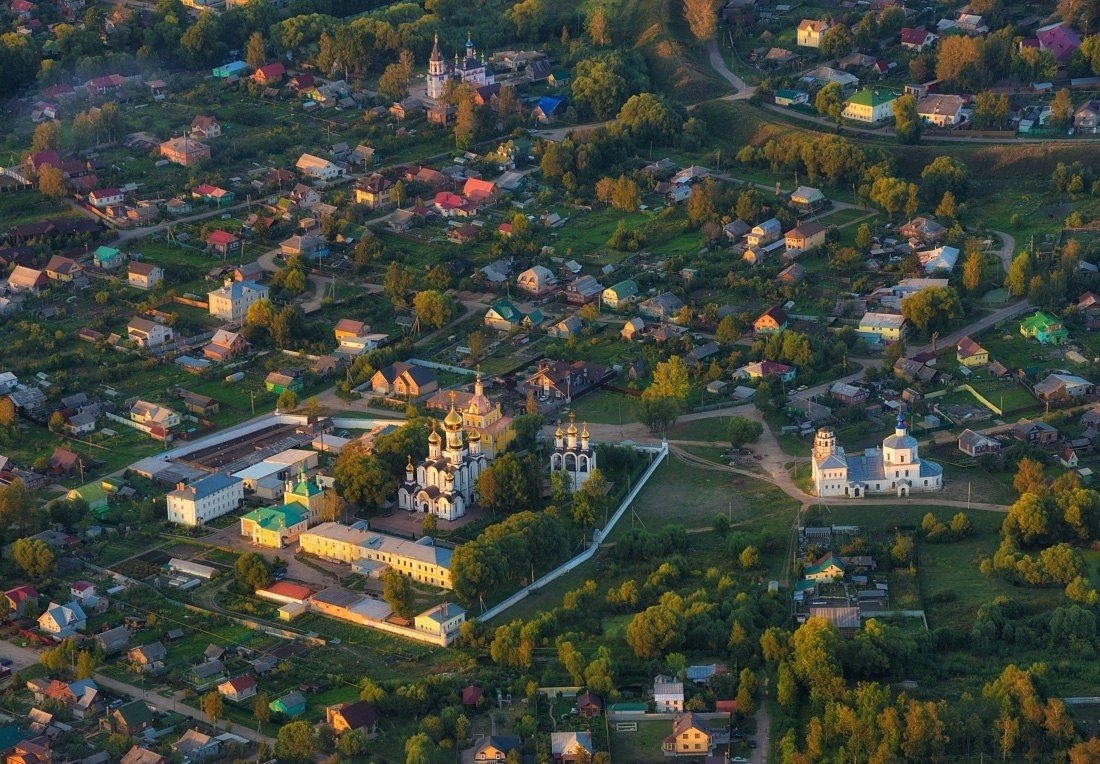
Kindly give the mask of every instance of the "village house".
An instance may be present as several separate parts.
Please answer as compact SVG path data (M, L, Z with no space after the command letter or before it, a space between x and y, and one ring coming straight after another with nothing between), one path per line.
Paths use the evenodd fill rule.
M457 636L462 625L466 619L466 611L454 603L445 602L415 616L414 623L415 629L439 638L448 644Z
M785 244L788 255L801 253L824 245L827 231L826 227L817 221L809 220L802 222L785 234Z
M476 207L493 206L500 198L500 190L493 182L475 178L468 178L463 186L462 195L472 204Z
M1060 434L1056 428L1040 420L1022 419L1014 425L1012 430L1014 439L1036 445L1049 445L1058 441Z
M494 302L486 313L484 320L485 325L491 328L506 332L521 328L530 328L542 324L543 316L540 310L534 309L528 312L522 311L507 299Z
M791 285L799 283L805 278L806 270L800 263L792 263L779 273L776 278L780 283Z
M946 228L931 218L920 216L907 221L896 229L899 236L914 243L918 246L935 244L947 233Z
M132 406L129 413L132 421L149 426L158 425L166 430L179 425L181 421L180 415L172 409L138 399Z
M153 725L153 715L147 703L141 700L135 700L124 704L113 710L103 721L106 728L115 733L129 737L139 735Z
M353 730L361 730L368 739L375 737L379 715L376 708L365 700L351 703L344 703L326 708L326 723L331 726L337 735Z
M822 583L843 580L845 573L844 563L831 551L825 554L812 564L805 567L803 573L805 579Z
M580 361L575 362L543 360L539 361L538 370L520 383L521 394L533 389L538 400L554 400L570 402L582 392L595 385L602 383L609 374L609 370L602 365Z
M229 203L235 200L235 193L219 187L204 183L192 189L191 193L193 198L204 202L221 206ZM181 211L191 211L189 209Z
M44 612L38 617L38 626L40 630L49 635L58 641L82 631L86 628L87 616L79 603L75 600L63 605L51 602Z
M779 220L774 217L755 226L746 234L745 239L748 246L753 248L765 246L779 239L782 235L782 225Z
M971 457L978 457L983 455L1000 453L1002 449L1001 441L966 428L958 437L958 446L959 450Z
M682 682L666 675L657 675L653 683L653 694L655 706L657 713L678 713L684 711L684 686Z
M519 274L516 279L516 287L534 297L540 297L555 291L557 287L557 280L553 272L541 265L536 265Z
M395 204L394 191L395 184L387 177L379 173L373 173L357 182L355 189L355 203L363 204L369 209L374 210L387 208Z
M210 360L217 362L224 362L232 359L244 353L248 346L247 342L241 334L223 329L219 329L203 349L203 355Z
M906 331L906 319L902 315L872 312L867 312L861 319L856 332L864 339L876 342L893 342L904 338Z
M222 132L222 128L220 123L215 117L206 115L198 115L193 118L190 129L190 136L197 140L204 140L216 138L220 136Z
M802 19L797 28L797 35L796 40L799 47L819 48L823 37L830 27L829 20Z
M956 95L949 95L929 94L920 99L917 104L917 114L924 122L941 127L948 127L957 125L961 120L963 104L963 99Z
M287 391L298 393L304 388L304 378L301 369L295 368L289 368L270 372L265 378L265 389L269 392L279 395Z
M798 210L806 212L818 210L826 205L828 201L820 190L816 188L805 186L800 186L790 195L790 204Z
M620 332L620 336L627 341L631 341L642 338L646 329L646 325L643 319L639 317L633 317L625 322Z
M21 617L28 602L37 603L39 595L37 591L33 586L27 585L20 585L7 590L4 594L8 605L8 612L10 616Z
M128 339L136 343L139 347L147 349L161 346L173 341L175 337L174 330L170 327L145 318L134 316L127 325L127 333Z
M13 293L25 292L36 293L49 283L49 279L43 271L21 265L17 265L8 276L7 287Z
M212 519L225 515L239 508L244 498L243 482L238 478L215 472L188 485L181 483L167 495L167 517L170 522L191 526L201 525Z
M1039 399L1047 402L1062 401L1070 399L1088 397L1095 393L1095 384L1079 376L1070 374L1055 373L1048 376L1033 387L1033 391Z
M475 746L473 761L477 764L497 763L502 764L508 760L509 755L514 753L518 755L522 750L522 742L519 737L506 735L489 735L481 738Z
M601 696L589 691L586 691L577 696L576 705L577 711L579 715L585 718L590 718L602 715L604 711L604 701Z
M242 239L238 236L232 233L218 229L209 234L206 240L207 249L224 257L226 257L240 249L242 245Z
M753 324L754 333L759 336L764 336L779 333L786 329L788 325L788 316L780 306L776 305L767 309L766 311L756 318Z
M965 336L958 341L956 348L956 358L958 362L968 367L978 367L983 366L989 363L989 352L984 348L968 336Z
M159 149L160 155L169 162L186 167L191 167L211 158L211 150L209 146L185 136L170 139L160 144Z
M97 209L101 209L122 203L124 199L124 193L117 188L106 188L91 191L88 195L88 202Z
M45 273L49 279L64 283L70 282L80 277L84 274L84 268L77 262L70 258L59 255L52 255L45 268Z
M300 208L308 210L313 208L321 203L322 199L320 192L316 189L303 183L297 183L288 193L286 198L295 205Z
M652 318L665 321L671 321L675 320L684 304L682 300L671 292L664 292L646 300L639 304L639 311L642 315Z
M159 640L152 643L131 648L127 654L127 660L137 671L142 673L158 671L164 667L167 656L167 650Z
M184 733L179 740L171 744L172 750L178 753L187 763L204 761L208 759L215 759L220 755L222 741L195 728L191 728Z
M837 381L832 384L829 389L829 393L830 397L846 405L857 405L865 402L869 396L867 389L843 382Z
M169 758L139 745L135 743L120 760L120 764L170 764Z
M585 274L578 277L567 285L565 291L566 304L576 307L599 301L604 291L603 287L593 276Z
M1073 114L1073 125L1076 132L1083 134L1093 134L1097 133L1100 126L1100 100L1092 99L1083 103L1077 107Z
M666 756L686 756L707 757L712 753L714 745L712 734L700 717L693 713L682 714L675 720L672 733L664 738L662 742L662 749Z
M269 298L269 287L252 282L235 282L229 279L222 287L208 293L209 314L225 321L235 323L243 323L247 315L248 309L251 305L259 300Z
M622 309L633 303L638 298L638 286L636 282L628 279L617 283L603 290L601 298L603 305L614 310Z
M257 693L257 683L255 679L250 676L242 675L226 681L218 685L217 690L225 699L231 702L240 703L256 695Z
M284 65L278 61L261 66L255 70L252 77L256 82L266 87L278 84L286 76L286 70Z
M551 756L555 764L571 764L575 762L591 762L594 753L594 749L590 733L582 731L551 732Z
M842 113L842 117L853 121L874 124L892 117L892 105L896 98L895 94L890 91L875 89L863 89L852 95L848 100Z
M769 360L763 360L744 365L735 370L732 376L736 379L747 379L754 380L775 377L784 383L793 382L796 377L797 370L792 366Z
M400 397L406 399L415 399L438 390L438 381L434 372L429 368L404 362L396 362L374 373L371 379L371 388L377 395Z
M1042 311L1037 311L1022 321L1020 325L1020 334L1027 338L1035 338L1040 344L1063 345L1069 341L1069 333L1061 321Z
M307 153L300 156L295 165L297 170L307 177L324 181L330 181L345 175L345 169L337 164L319 157Z
M121 266L127 260L120 249L104 246L99 246L93 253L93 264L98 267L104 270L113 270Z

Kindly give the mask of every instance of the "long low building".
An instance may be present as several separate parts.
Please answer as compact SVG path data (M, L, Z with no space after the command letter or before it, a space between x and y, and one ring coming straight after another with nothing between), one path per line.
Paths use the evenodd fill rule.
M452 550L436 546L430 536L414 542L370 531L359 524L348 526L333 522L325 522L303 533L300 537L300 549L323 559L348 563L371 561L380 564L378 570L390 567L422 583L449 589L453 586L450 568Z

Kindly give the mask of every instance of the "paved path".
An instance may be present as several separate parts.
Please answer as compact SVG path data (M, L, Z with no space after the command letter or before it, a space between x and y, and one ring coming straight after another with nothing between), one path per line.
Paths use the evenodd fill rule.
M706 48L709 60L715 71L737 89L736 93L724 97L723 100L746 100L752 97L754 91L752 87L746 83L738 76L728 69L717 44L716 40L712 38L706 42Z
M198 709L183 703L175 697L170 697L133 685L119 681L105 675L97 673L94 678L98 685L115 693L146 700L149 704L163 711L177 712L193 719L208 722L206 716ZM13 671L17 672L39 661L38 653L31 649L22 647L0 639L0 655L13 660ZM275 743L274 739L258 733L256 730L236 724L231 724L226 728L223 720L221 728L254 742L264 742L271 746Z

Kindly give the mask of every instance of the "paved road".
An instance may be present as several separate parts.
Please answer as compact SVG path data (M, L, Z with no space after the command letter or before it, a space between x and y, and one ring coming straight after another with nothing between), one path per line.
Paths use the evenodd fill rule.
M181 702L177 698L165 696L158 693L116 680L101 674L96 674L94 678L98 685L115 693L136 698L143 698L151 705L161 710L177 712L196 720L207 721L205 715L198 709ZM16 672L38 662L38 654L33 650L15 645L5 640L0 640L0 655L13 660L13 668ZM227 725L223 720L222 728L242 737L255 742L265 742L270 746L274 746L274 739L258 733L253 729L235 724Z
M737 92L723 98L723 100L746 100L752 97L754 91L752 87L746 83L738 76L728 69L717 44L716 40L712 38L706 42L706 48L709 60L715 71L735 88Z
M1001 321L1016 317L1034 308L1025 300L1020 300L984 316L945 336L941 336L936 343L938 349L952 348L963 336L979 333ZM918 346L910 346L907 350L911 354L933 349L931 343Z

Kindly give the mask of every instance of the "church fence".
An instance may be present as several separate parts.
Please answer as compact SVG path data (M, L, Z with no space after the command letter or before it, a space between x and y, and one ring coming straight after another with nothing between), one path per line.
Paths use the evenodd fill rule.
M485 622L491 620L539 589L576 568L593 557L599 548L599 542L608 535L667 456L669 452L668 444L666 439L659 448L634 446L636 449L653 453L654 457L649 466L621 503L609 520L605 528L593 531L593 542L582 552L515 593L477 617L476 621Z

